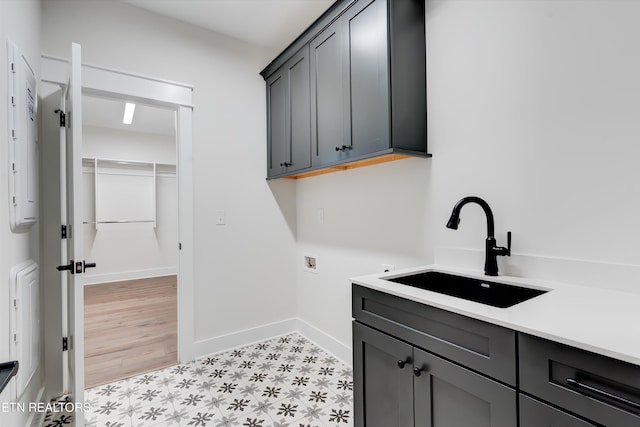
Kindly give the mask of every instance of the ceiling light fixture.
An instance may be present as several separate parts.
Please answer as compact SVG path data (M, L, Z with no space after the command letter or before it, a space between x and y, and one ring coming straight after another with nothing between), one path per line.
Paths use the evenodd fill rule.
M136 105L137 104L130 103L126 103L125 106L124 114L123 119L123 123L128 125L132 124L133 117Z

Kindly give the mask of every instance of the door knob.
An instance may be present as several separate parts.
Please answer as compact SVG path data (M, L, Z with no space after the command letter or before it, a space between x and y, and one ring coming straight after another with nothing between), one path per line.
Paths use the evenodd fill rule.
M85 270L89 268L94 268L96 267L96 263L92 263L83 261L83 269Z
M420 377L422 372L423 371L426 369L415 367L413 369L413 373L415 377Z
M60 271L70 271L72 275L74 272L74 265L75 265L73 260L70 260L69 264L65 265L61 265L56 267L57 270Z

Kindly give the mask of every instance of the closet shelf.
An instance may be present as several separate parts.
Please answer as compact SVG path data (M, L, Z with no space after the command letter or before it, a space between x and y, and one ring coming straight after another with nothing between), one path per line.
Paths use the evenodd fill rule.
M143 161L84 157L82 166L93 168L90 172L94 177L94 193L93 208L95 221L84 221L83 224L95 225L97 231L99 224L153 223L155 229L157 225L157 177L175 177L176 171L176 164ZM129 207L137 204L143 212L133 213L124 211L118 212L106 211L115 205L106 201L103 196L105 194L101 187L100 182L106 183L109 175L126 175L132 177L127 179L136 180L136 183L143 182L138 180L151 179L150 188L137 199L150 201L150 204L129 203ZM153 217L149 220L127 220L105 219L104 218L132 217L130 216ZM132 186L127 186L121 194L127 195L132 201Z

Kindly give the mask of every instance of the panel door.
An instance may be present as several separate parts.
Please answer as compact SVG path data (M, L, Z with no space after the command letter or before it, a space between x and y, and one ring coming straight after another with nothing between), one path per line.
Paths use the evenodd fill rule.
M82 227L82 119L81 46L72 42L71 51L70 76L66 96L66 115L67 119L66 140L66 164L61 170L65 177L64 197L66 201L65 210L67 227L72 231L67 238L67 255L70 269L64 273L67 279L67 299L66 303L67 315L67 332L69 341L67 374L68 378L69 392L75 402L83 402L84 398L84 283L82 274L84 270ZM84 426L84 419L82 411L75 411L75 426L80 427Z
M424 351L414 348L414 368L420 369L420 376L414 376L415 404L415 427L505 427L517 425L516 397L515 390Z
M341 154L345 158L361 156L390 148L390 142L389 63L387 32L387 2L383 0L367 1L359 2L346 12L344 19L344 32L347 38L348 52L346 60L348 65L344 80L347 85L347 101L349 115L347 119L351 122L350 148Z
M411 365L412 353L412 347L407 344L354 321L353 326L354 362L354 426L359 427L413 427L414 423L413 414L413 386Z
M280 175L285 171L284 163L286 157L285 153L286 141L286 93L287 87L286 74L283 69L279 70L267 80L267 153L267 176L272 177Z
M582 420L571 415L521 394L520 397L520 427L538 427L542 426L547 427L594 427L597 425Z
M285 156L285 172L288 173L302 170L311 166L311 150L310 95L309 54L309 47L305 46L286 64L287 84L286 114L287 118Z
M342 21L337 20L316 37L310 44L311 64L311 121L312 165L316 166L329 164L340 160L343 146L350 146L349 135L349 121L345 118L347 111L345 103L344 72L343 68L344 54L345 49L343 33L341 29Z

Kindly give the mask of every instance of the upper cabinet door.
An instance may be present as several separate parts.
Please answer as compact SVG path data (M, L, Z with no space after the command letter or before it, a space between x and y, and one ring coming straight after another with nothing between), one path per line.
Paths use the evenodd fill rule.
M345 117L345 88L343 60L345 50L342 31L342 21L338 20L324 30L310 43L311 63L311 121L312 165L319 165L329 164L339 160L342 146L349 146L349 124Z
M346 110L349 114L347 119L351 124L351 148L344 153L344 157L356 157L390 148L390 135L389 80L387 30L387 4L385 0L360 1L346 12L344 17L345 33L347 37L347 72L343 80L349 85L346 102L348 106Z
M307 45L296 54L286 65L288 83L287 109L286 113L287 117L287 146L285 150L285 156L288 152L286 173L304 169L311 166L311 157L310 90L309 57L309 46Z
M287 86L286 79L286 74L282 71L278 71L267 80L267 173L268 177L272 177L280 175L284 172L285 151L286 141L286 90Z
M307 168L311 166L311 148L310 101L309 66L309 47L305 46L285 64L267 79L267 139L268 147L267 174L269 178L275 177Z

